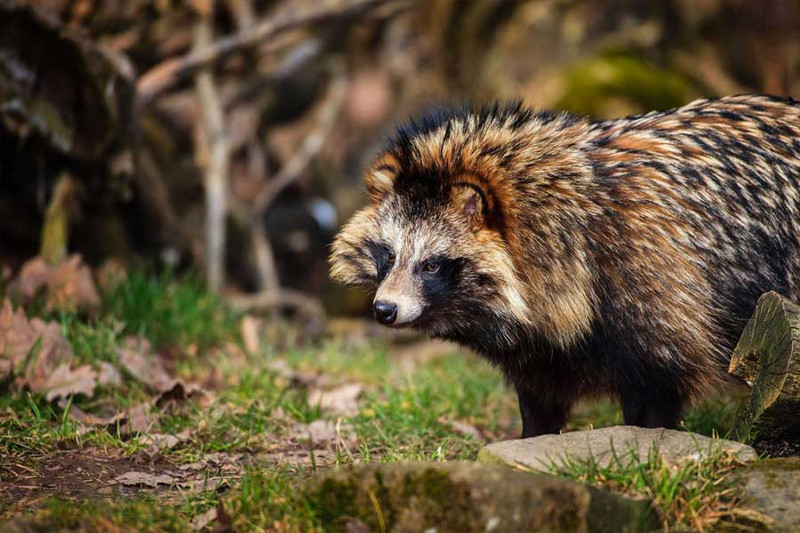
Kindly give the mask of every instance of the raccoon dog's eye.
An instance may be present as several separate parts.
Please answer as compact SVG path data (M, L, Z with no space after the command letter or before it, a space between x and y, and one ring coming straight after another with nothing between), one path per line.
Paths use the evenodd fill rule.
M386 262L388 266L393 266L395 262L396 259L395 254L391 253L388 253L386 258Z
M440 263L436 261L431 261L424 264L423 269L427 274L434 274L438 272L440 268Z

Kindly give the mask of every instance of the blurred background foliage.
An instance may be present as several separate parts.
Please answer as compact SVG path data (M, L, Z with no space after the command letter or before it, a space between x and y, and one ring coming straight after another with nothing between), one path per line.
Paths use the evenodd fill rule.
M800 2L796 0L454 0L403 1L237 0L0 0L0 35L0 265L0 284L37 253L53 263L78 252L95 268L112 259L116 264L208 272L221 265L211 287L247 308L278 307L315 313L321 299L329 313L362 313L364 296L331 286L327 280L326 249L338 226L364 202L359 172L400 120L431 107L458 101L524 100L528 105L591 115L602 119L678 106L698 97L754 92L800 95ZM216 50L212 59L182 70L181 63ZM246 39L269 27L282 29ZM221 54L226 39L236 43Z

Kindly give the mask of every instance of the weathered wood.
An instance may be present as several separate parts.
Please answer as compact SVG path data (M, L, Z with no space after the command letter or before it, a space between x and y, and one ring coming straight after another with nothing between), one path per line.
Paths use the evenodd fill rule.
M64 261L67 256L69 216L69 204L75 185L67 172L63 172L58 179L46 211L41 233L40 255L49 265L56 265Z
M800 450L800 307L775 292L770 292L762 295L751 318L748 322L734 351L729 369L730 373L745 380L752 388L749 403L740 411L733 435L740 440L767 443L797 443Z

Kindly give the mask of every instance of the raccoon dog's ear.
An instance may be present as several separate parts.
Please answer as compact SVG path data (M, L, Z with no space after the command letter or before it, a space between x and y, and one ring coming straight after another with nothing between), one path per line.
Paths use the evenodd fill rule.
M379 161L379 162L368 169L365 175L365 183L370 200L374 203L380 202L386 194L392 190L398 171L394 165Z
M489 207L486 196L482 190L476 184L465 182L457 182L452 185L451 194L451 200L453 208L464 217L473 228L479 228L486 225L489 214Z

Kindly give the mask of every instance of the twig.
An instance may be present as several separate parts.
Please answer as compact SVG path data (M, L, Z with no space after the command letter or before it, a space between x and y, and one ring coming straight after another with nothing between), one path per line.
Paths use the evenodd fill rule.
M347 82L342 74L336 74L332 80L327 101L320 113L319 121L315 129L304 141L295 154L266 185L258 194L253 204L254 216L263 216L274 200L285 188L296 180L314 157L319 153L327 136L332 128L342 106L346 92Z
M282 307L293 308L303 313L307 316L318 317L324 316L324 311L318 299L301 292L288 289L282 289L278 291L266 291L253 294L234 296L229 299L229 303L234 310L241 312L247 312L255 310L273 309Z
M312 7L305 11L298 12L294 9L287 8L274 17L258 23L250 29L219 40L201 47L195 47L188 55L163 61L143 74L137 84L137 96L139 105L146 105L156 96L173 85L202 68L213 64L227 57L241 49L253 47L286 31L327 21L331 19L358 15L393 0L321 0Z
M310 68L314 61L318 60L324 51L323 40L316 38L309 38L299 43L289 50L274 71L257 74L237 88L236 92L228 97L225 102L225 109L229 110L244 102L255 99L270 87L290 79L303 69Z
M196 90L202 107L203 127L206 139L207 157L205 172L206 226L206 270L209 289L214 292L218 292L224 284L225 236L225 226L227 206L227 179L229 163L229 153L223 111L218 92L210 69L202 69L195 77ZM198 12L199 18L195 31L195 50L201 50L211 41L213 32L211 12Z
M244 30L248 30L254 26L255 22L255 17L253 7L250 0L225 0L228 8L236 22L237 27L240 31Z
M332 127L344 101L347 83L343 74L335 74L329 90L329 96L320 113L319 122L294 155L262 189L257 195L253 205L250 223L253 249L255 253L257 270L261 289L267 291L275 291L280 288L272 250L264 226L264 216L274 200L286 187L295 182L321 148Z

